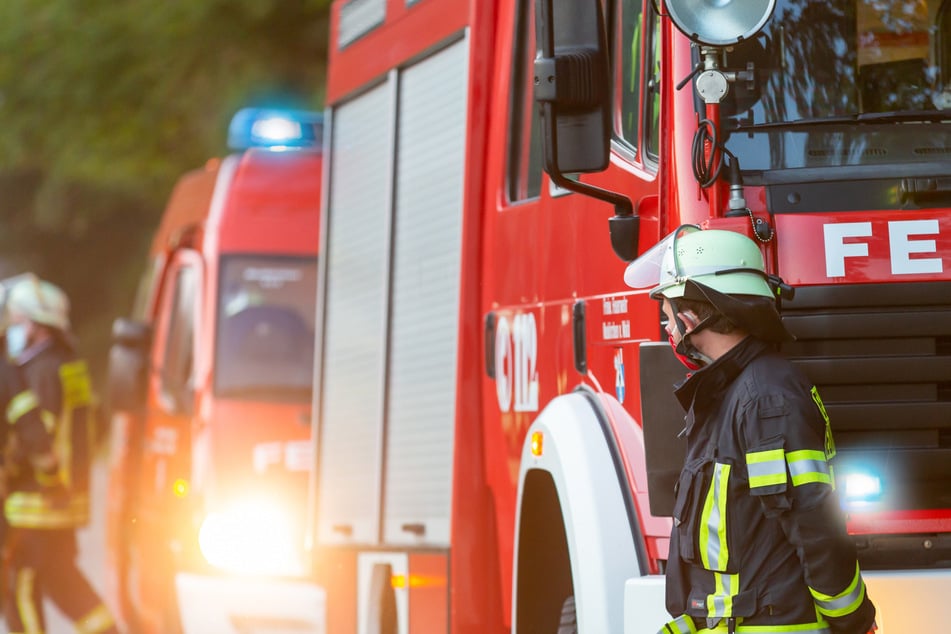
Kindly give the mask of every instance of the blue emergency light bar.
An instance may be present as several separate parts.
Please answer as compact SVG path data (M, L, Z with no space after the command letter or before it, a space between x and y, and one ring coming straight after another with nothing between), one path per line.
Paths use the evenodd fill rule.
M310 111L261 108L244 108L237 112L230 122L228 134L228 148L240 151L255 147L271 149L277 151L300 149L320 149L323 130L323 119L322 114Z
M837 476L844 484L841 491L842 503L846 510L856 509L870 506L880 502L883 497L883 481L879 474L870 469L849 470Z

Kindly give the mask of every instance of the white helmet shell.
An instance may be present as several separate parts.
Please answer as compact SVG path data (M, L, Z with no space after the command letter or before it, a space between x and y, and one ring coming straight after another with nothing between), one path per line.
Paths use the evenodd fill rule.
M6 298L6 310L11 321L24 318L32 322L52 327L65 332L70 330L69 314L70 310L70 302L64 291L54 284L31 275L19 281L9 289Z

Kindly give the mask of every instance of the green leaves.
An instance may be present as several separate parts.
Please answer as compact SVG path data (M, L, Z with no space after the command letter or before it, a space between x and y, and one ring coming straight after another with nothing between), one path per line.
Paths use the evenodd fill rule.
M241 106L286 104L311 109L322 108L329 0L3 0L0 4L0 223L0 275L17 273L29 268L63 286L74 299L75 324L93 334L92 339L106 340L112 318L129 310L134 292L133 282L144 264L146 246L177 177L226 151L227 124Z

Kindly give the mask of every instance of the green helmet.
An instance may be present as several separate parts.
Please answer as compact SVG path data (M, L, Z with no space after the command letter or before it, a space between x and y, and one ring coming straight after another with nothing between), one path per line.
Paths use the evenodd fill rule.
M655 299L665 298L672 300L683 298L704 301L714 305L719 311L750 332L766 340L781 341L793 338L783 326L775 305L777 297L770 282L759 246L751 239L734 231L716 230L702 230L694 225L683 225L630 264L625 272L624 281L633 288L650 288L650 296ZM774 283L781 284L777 277Z
M656 299L661 296L671 299L683 297L686 282L690 280L728 295L748 295L774 298L773 293L767 281L763 257L758 246L749 238L733 231L715 230L701 230L693 225L684 225L668 236L649 251L629 265L625 273L625 283L636 288L651 286L650 296Z

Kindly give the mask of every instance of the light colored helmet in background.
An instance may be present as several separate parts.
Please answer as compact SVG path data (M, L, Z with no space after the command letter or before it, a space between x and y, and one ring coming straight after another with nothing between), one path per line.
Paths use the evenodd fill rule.
M70 302L65 292L53 283L38 278L31 273L8 288L5 294L5 311L7 323L22 318L66 332L70 331Z
M7 301L10 295L12 288L22 281L27 280L37 280L36 276L31 273L23 273L0 280L0 334L4 333L10 324L10 317L7 305Z
M701 230L693 225L685 225L672 233L650 250L629 265L625 273L625 283L635 288L651 287L650 296L655 299L662 297L674 299L684 296L686 282L691 281L727 295L775 297L767 279L764 262L759 246L751 239L734 231L716 230Z

